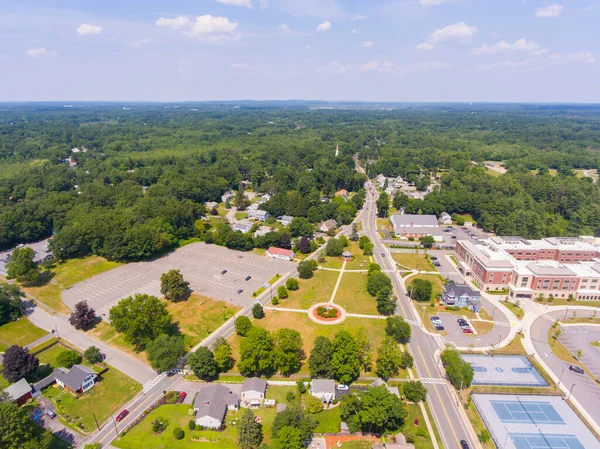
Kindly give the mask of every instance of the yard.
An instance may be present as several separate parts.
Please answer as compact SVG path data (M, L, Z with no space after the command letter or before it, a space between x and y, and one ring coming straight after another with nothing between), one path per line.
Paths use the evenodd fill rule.
M316 337L322 335L328 338L333 339L336 333L344 329L355 334L358 328L362 326L366 328L373 340L373 348L378 348L385 336L385 329L386 321L382 319L368 319L349 317L342 323L337 325L322 325L314 322L305 314L292 312L272 311L267 310L265 318L259 320L255 320L253 324L264 328L271 332L284 327L296 330L302 335L304 351L307 359L313 346ZM228 340L231 345L234 359L239 360L239 348L240 342L243 337L234 334ZM306 363L304 363L299 373L307 375L309 371ZM234 370L238 369L234 366Z
M444 289L444 283L443 278L439 275L424 275L420 274L412 277L407 281L407 288L410 293L410 288L415 279L419 279L431 281L432 285L432 299L436 298L440 296Z
M522 308L513 303L508 301L504 301L502 304L506 306L520 321L524 316L524 312Z
M24 346L33 342L49 333L35 326L24 317L16 321L0 326L0 341L4 346L15 345ZM1 347L0 351L3 351Z
M346 263L345 270L368 270L368 265L370 262L370 257L363 255L363 251L359 247L358 243L354 242L350 242L349 246L344 249L351 252L354 257L354 259Z
M405 436L413 434L415 449L432 449L434 448L431 435L430 435L426 425L425 420L420 407L418 404L408 404L408 414L403 427L401 430Z
M307 309L315 303L325 302L329 301L339 274L337 271L319 270L314 273L313 279L298 279L299 285L299 290L295 291L290 291L287 299L280 300L279 306L284 308ZM276 290L274 290L272 295L276 295Z
M367 291L367 274L359 273L344 273L339 285L334 302L344 307L348 313L378 315L376 298L371 296Z
M30 287L23 287L23 290L33 297L59 313L66 314L69 310L62 301L61 294L64 290L84 280L122 265L122 263L108 261L102 257L94 256L89 256L84 258L70 259L65 262L55 264L50 270L42 273L38 285Z
M427 255L423 254L409 253L399 253L393 252L392 257L394 261L403 266L411 269L415 269L419 271L431 271L436 270L432 264L429 260Z

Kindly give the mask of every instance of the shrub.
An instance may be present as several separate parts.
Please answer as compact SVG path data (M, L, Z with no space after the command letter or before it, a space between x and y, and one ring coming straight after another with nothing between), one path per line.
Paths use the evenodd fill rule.
M58 356L57 359L59 366L64 367L70 369L73 365L81 363L82 359L80 354L73 350L62 351Z
M329 309L325 306L319 306L317 309L317 315L324 318L337 318L338 314L338 309L334 307L333 307Z
M255 319L261 319L265 317L263 306L259 303L258 302L253 305L252 312L252 314Z
M157 417L153 422L152 420L151 427L152 431L156 434L159 434L163 432L167 427L169 423L169 421L161 417Z
M196 429L196 425L195 420L191 419L190 419L188 423L188 426L189 430L194 430Z
M295 396L294 392L290 391L286 394L286 401L289 402L293 402L295 400Z
M314 396L310 395L308 395L305 399L305 406L308 413L312 414L316 414L322 411L323 409L323 405L322 401Z
M304 394L307 390L305 383L303 381L299 380L298 382L297 380L297 385L298 391L300 395Z
M286 286L289 291L295 291L299 289L299 284L296 278L289 278L286 282Z
M487 429L483 429L478 435L478 437L479 441L485 444L491 440L491 436L488 430Z
M183 430L180 428L178 427L173 430L173 435L175 439L180 440L184 438L185 434Z
M271 300L273 306L274 305L278 305L280 301L279 300L279 299L276 295L274 298L273 296L272 302Z
M281 299L285 299L289 297L288 291L286 287L282 285L283 286L279 286L277 292L279 298Z
M196 424L198 425L195 426L195 430L197 431L201 431L205 430L204 426Z

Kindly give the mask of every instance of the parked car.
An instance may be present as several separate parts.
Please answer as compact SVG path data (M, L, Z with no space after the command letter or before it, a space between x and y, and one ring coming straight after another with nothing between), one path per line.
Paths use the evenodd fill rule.
M239 289L238 291L237 289L237 294L239 294L243 293L243 289Z
M187 393L182 391L179 395L178 398L177 402L180 404L182 404L187 396Z
M445 329L443 325L441 324L434 324L434 329L437 331L444 331Z
M249 281L251 278L251 276L247 276L245 279L245 281Z
M457 238L454 234L453 236L452 234L451 239L456 239Z
M129 412L126 408L119 413L115 419L118 422L122 421L129 413Z
M437 316L432 316L431 315L430 320L433 324L442 324L442 323L441 319Z
M221 274L226 274L228 270L225 269L221 271Z
M45 414L51 418L55 418L57 416L55 412L49 409L47 409L46 411L45 409Z
M569 368L570 371L573 371L579 374L584 374L584 370L580 367L576 365L570 365Z
M466 328L462 328L463 333L468 334L473 334L473 330L469 327L464 327Z
M461 449L470 449L468 444L465 440L462 440L460 441Z
M437 262L433 262L433 265L436 267L441 267L441 263Z
M338 389L336 390L344 391L348 391L349 389L350 388L346 385L342 384L338 384L336 388Z
M438 259L436 256L430 256L430 260L434 260L434 261Z
M467 321L463 318L458 318L457 321L458 324L467 324Z

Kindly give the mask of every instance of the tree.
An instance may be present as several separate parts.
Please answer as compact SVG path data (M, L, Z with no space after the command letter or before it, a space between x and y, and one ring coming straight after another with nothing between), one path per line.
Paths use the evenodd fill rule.
M289 291L295 291L299 290L299 284L296 278L289 278L286 282L286 286Z
M289 297L288 291L286 287L282 285L283 286L279 286L277 290L277 294L280 299L285 299Z
M220 337L215 341L213 353L215 361L217 365L219 372L226 372L233 368L235 362L232 356L232 351L230 346L224 338Z
M387 217L388 216L389 208L389 196L386 192L382 192L376 202L377 208L377 213L378 217L383 218Z
M358 224L357 223L353 223L352 225L352 229L350 239L351 241L355 241L355 242L359 240L358 228Z
M358 347L355 339L349 332L342 330L336 334L332 344L333 352L331 362L332 372L333 378L340 383L348 385L355 381L360 375L360 363L358 357Z
M241 449L256 449L261 445L263 438L262 425L256 421L256 415L249 409L245 409L244 413L241 418L237 429L238 437L238 444Z
M80 364L82 360L82 356L77 352L73 350L67 350L59 353L56 359L57 362L60 367L64 367L70 369L73 365Z
M413 280L411 285L408 290L411 298L417 301L424 302L430 302L432 295L432 284L429 280L417 279L419 278Z
M433 236L422 236L424 237L420 237L419 240L421 244L424 248L433 248L431 247L435 244L435 240Z
M312 432L318 425L314 418L310 416L306 416L300 408L296 407L288 407L286 410L276 415L272 425L272 436L275 440L280 439L282 433L288 428L296 429L298 431L299 441L303 442L309 438ZM288 446L279 446L283 449L288 449Z
M408 351L404 351L402 354L402 358L400 367L403 369L412 368L414 363L414 361L413 357Z
M89 346L84 352L84 357L89 363L93 364L98 363L102 361L102 355L99 348L98 348L94 346Z
M263 307L259 302L257 302L253 305L252 310L252 314L253 318L257 319L261 319L265 317L265 315Z
M386 380L398 375L402 361L402 353L398 344L392 337L386 337L378 349L378 353L375 372L382 379Z
M402 317L398 316L391 316L386 318L386 330L385 328L386 335L391 337L397 341L397 342L405 344L409 342L411 336L411 332L410 324L405 321Z
M161 283L161 292L165 297L167 299L173 302L178 302L187 299L190 293L189 282L185 281L182 274L179 270L172 269L167 272L162 274L160 279Z
M314 224L310 223L308 219L304 217L294 217L292 221L289 226L289 231L293 237L306 237L311 236L314 232Z
M286 328L280 328L274 334L273 341L275 349L275 361L278 370L282 375L287 376L300 370L301 366L301 360L304 358L302 337L298 331Z
M370 371L372 362L372 357L373 345L371 337L365 327L361 326L358 330L356 336L356 341L358 349L358 356L361 368L365 372Z
M214 356L214 355L207 347L201 346L194 352L188 356L187 361L188 364L196 376L205 381L217 380L219 373L219 368Z
M118 332L122 332L125 336L126 341L135 345L137 349L141 349L147 344L162 334L168 334L171 329L172 323L172 318L167 309L165 304L160 301L157 297L144 294L136 294L121 300L118 304L110 309L109 314L110 320L113 326Z
M177 427L173 429L173 435L176 440L181 440L185 437L185 433L181 428Z
M307 390L307 388L304 382L305 381L300 380L296 382L298 391L300 395L304 394Z
M25 297L24 293L15 285L0 283L0 326L16 320L22 316L24 312L23 304L21 298Z
M303 254L308 254L311 252L311 248L310 241L306 236L302 236L300 239L299 244L299 251Z
M69 323L77 329L87 329L94 323L96 319L96 315L95 310L88 305L87 301L83 300L75 304L75 310L71 314L69 319Z
M409 196L403 193L396 193L393 200L393 206L399 211L403 208L408 204Z
M386 287L381 289L377 295L377 308L378 312L382 315L387 316L393 315L396 311L397 305L396 298L391 295L391 290Z
M306 396L305 401L305 408L308 413L312 414L316 414L322 411L324 407L323 406L323 402L318 398L310 394Z
M311 264L310 261L303 261L298 264L297 269L300 278L303 279L309 279L313 277L313 269Z
M367 280L367 289L368 293L372 296L377 296L380 290L387 288L391 293L392 287L392 283L390 277L384 273L380 271L375 271L368 275Z
M399 429L403 425L408 413L403 401L395 395L389 392L386 387L382 386L369 388L367 391L354 393L347 397L341 404L341 419L348 424L351 432L356 432L360 431L372 433L382 433L388 430L393 431Z
M253 326L250 320L247 316L242 315L242 316L236 318L235 321L235 329L237 334L244 337L248 335Z
M7 279L15 279L19 282L28 285L32 284L38 280L40 272L40 266L33 260L35 255L34 250L28 247L23 247L14 249L10 256L10 260L6 264Z
M339 241L343 248L347 248L349 246L349 242L346 236L344 235L340 235L338 238Z
M406 399L412 402L417 403L425 400L427 396L427 390L421 381L410 381L403 384L403 389L404 395Z
M308 363L310 374L312 378L332 378L333 374L332 372L331 361L333 354L333 349L332 342L326 337L322 336L318 336L315 341L309 357Z
M289 234L285 232L281 234L279 245L280 248L289 249L293 248L292 247L291 239Z
M379 264L375 263L369 263L368 268L368 274L370 274L376 271L381 271L381 268Z
M369 256L373 254L374 245L366 235L364 235L360 237L359 242L359 248L363 250L363 255Z
M234 205L238 210L239 211L244 211L250 204L250 202L248 198L245 194L243 184L237 191L234 198Z
M462 359L457 351L449 349L446 350L441 353L441 360L450 381L456 389L466 388L470 387L473 379L474 373L473 367L469 363Z
M276 364L274 346L272 336L264 329L255 325L248 333L246 338L241 341L240 346L240 360L238 364L238 368L241 374L245 376L249 376L270 375L276 370Z
M25 348L15 345L13 345L5 351L4 356L2 374L10 383L16 382L34 372L39 367L39 360Z
M162 334L146 346L146 354L151 366L155 369L167 372L177 367L180 360L186 353L184 339L182 335L175 335L171 336Z
M284 427L279 431L278 436L275 440L275 449L305 449L305 445L299 430L293 427Z
M38 426L30 419L28 409L18 407L17 404L0 402L0 435L0 447L3 449L49 449L54 446L53 435L47 430L42 429Z
M339 239L335 238L330 238L327 243L325 249L325 253L327 256L334 257L340 257L342 254L344 249L342 244Z

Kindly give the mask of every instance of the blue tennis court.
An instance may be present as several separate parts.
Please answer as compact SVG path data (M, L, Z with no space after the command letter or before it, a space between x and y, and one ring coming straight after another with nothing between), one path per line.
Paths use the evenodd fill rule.
M537 424L565 424L563 419L549 402L529 402L501 400L493 400L489 401L502 423Z
M549 435L543 434L517 433L511 433L510 436L516 449L585 449L583 445L575 435L569 434L565 435L559 434L553 434Z
M547 386L548 384L528 359L524 356L517 356L513 355L503 356L490 356L484 355L462 354L461 357L471 365L474 371L473 385L495 385L518 386L541 387Z

